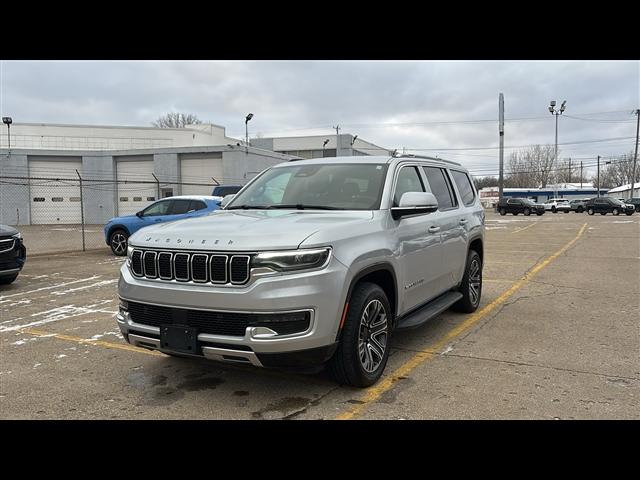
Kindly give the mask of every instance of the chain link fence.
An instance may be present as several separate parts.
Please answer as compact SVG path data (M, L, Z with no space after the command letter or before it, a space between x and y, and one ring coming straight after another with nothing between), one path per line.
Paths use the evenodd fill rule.
M160 198L186 194L211 195L214 187L220 183L214 177L198 182L181 182L158 178L152 174L152 178L138 178L120 181L85 177L76 172L75 178L65 171L65 178L0 175L0 223L16 227L23 235L25 244L30 254L38 254L109 249L105 239L104 226L114 216L133 215ZM243 184L247 182L247 178L237 179L225 179L225 184Z

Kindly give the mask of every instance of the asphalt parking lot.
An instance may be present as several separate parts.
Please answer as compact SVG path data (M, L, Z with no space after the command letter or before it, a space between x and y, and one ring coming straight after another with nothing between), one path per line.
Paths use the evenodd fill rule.
M482 305L473 315L446 312L419 329L396 334L384 378L367 390L337 386L323 374L305 375L173 357L129 346L122 339L113 317L117 308L116 284L122 259L103 251L31 257L16 283L0 289L0 419L478 419L640 419L640 216L589 216L585 214L546 214L542 217L504 216L487 213L487 231Z

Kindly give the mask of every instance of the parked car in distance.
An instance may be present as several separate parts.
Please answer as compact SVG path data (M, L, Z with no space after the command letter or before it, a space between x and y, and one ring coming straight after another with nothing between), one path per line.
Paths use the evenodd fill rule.
M126 261L120 269L118 326L127 343L172 354L254 366L303 369L320 368L325 364L338 383L361 387L372 385L381 377L388 359L393 330L417 328L450 307L465 313L475 312L481 301L485 213L469 172L460 164L433 158L410 156L351 156L302 160L275 165L258 175L220 211L203 218L182 220L145 229L132 236Z
M122 216L110 219L104 228L105 241L115 255L120 256L126 255L129 237L142 228L164 222L168 222L186 218L206 215L220 208L220 199L212 196L194 195L187 196L174 196L156 201L134 215Z
M0 285L4 285L9 284L16 280L26 261L26 249L23 243L22 236L20 232L14 228L9 226L0 224Z
M635 198L631 198L625 199L625 203L628 204L633 205L635 209L636 212L640 212L640 197L633 197Z
M554 213L557 213L558 211L562 211L565 213L569 213L571 210L568 199L562 198L552 198L543 204L545 209L545 210L549 210Z
M624 203L614 198L608 197L597 197L589 200L585 203L585 207L589 215L593 215L598 212L602 215L606 215L607 213L611 213L614 215L618 215L623 212L627 215L632 215L635 210L634 206L629 204Z
M536 203L529 199L523 198L508 198L502 197L497 204L497 210L499 214L505 216L508 212L514 215L521 213L526 216L528 216L533 213L539 216L545 214L545 207Z
M585 210L585 205L586 199L574 199L569 202L570 208L570 210L575 212L578 213L583 213Z
M219 185L214 187L211 196L218 197L222 198L227 195L239 193L237 192L243 187L239 185Z

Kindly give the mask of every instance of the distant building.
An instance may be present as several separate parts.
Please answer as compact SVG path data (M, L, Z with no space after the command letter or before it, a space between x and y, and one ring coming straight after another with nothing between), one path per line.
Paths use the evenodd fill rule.
M598 190L591 185L575 183L562 183L564 184L550 185L544 188L503 188L503 196L513 198L527 198L539 203L543 203L553 197L566 198L570 200L577 199L587 199L598 195ZM498 187L485 187L479 191L480 198L483 205L488 208L493 206L499 201L499 191ZM606 195L607 189L600 188L600 195Z
M255 138L250 140L251 146L306 159L317 158L343 156L372 155L390 155L392 151L378 146L370 142L357 138L350 134L340 134L339 136L327 134L327 135L284 137L260 138Z
M634 189L633 194L631 194L631 184L622 185L622 186L610 189L607 193L608 196L616 198L633 198L640 197L640 182L636 182Z

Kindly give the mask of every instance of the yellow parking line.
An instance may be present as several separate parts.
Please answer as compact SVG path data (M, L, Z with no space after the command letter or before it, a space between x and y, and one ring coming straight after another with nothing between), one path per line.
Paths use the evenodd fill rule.
M432 358L448 344L470 328L494 310L530 281L532 277L571 247L582 235L587 226L585 222L575 237L555 253L536 265L496 299L468 318L459 325L451 330L434 345L427 350L419 352L392 373L375 385L366 390L359 403L336 417L339 420L348 420L357 417L367 406L376 401L387 391L391 389L397 381L406 376L422 363Z
M127 344L122 344L114 343L98 340L86 339L79 337L72 336L64 334L54 333L28 328L20 330L20 332L26 334L39 337L50 337L58 339L82 344L86 344L121 350L134 351L134 352L157 356L164 356L162 353L137 347Z

